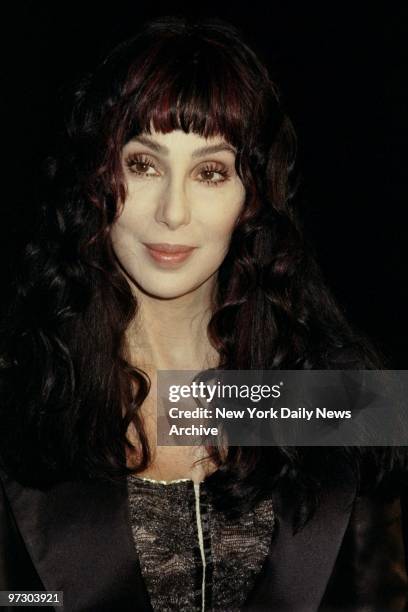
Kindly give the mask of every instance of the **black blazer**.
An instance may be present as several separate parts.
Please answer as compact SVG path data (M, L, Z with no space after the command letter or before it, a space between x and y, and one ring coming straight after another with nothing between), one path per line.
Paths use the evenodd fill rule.
M59 590L64 592L64 611L123 612L147 612L152 610L132 538L127 503L127 483L117 485L99 481L62 483L45 492L20 485L0 469L0 590ZM352 479L346 479L325 495L314 518L297 535L292 535L290 509L286 508L278 492L274 497L277 525L268 557L243 610L257 612L340 611L383 612L408 609L408 582L404 557L403 530L404 505L397 499L392 502L376 501L358 497Z

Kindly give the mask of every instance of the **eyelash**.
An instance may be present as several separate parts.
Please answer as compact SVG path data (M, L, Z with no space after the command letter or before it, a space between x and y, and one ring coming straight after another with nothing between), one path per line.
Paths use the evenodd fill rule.
M154 177L146 175L145 172L140 172L131 168L136 164L139 164L151 167L152 168L157 171L156 166L152 160L142 155L136 154L138 155L130 155L126 158L125 162L130 171L135 174L141 177L144 176L148 178L154 178ZM201 170L200 175L202 171L203 172L215 173L219 174L223 177L222 180L214 181L204 179L202 182L206 183L210 186L216 187L224 183L229 180L230 176L229 172L225 169L219 169L208 164Z

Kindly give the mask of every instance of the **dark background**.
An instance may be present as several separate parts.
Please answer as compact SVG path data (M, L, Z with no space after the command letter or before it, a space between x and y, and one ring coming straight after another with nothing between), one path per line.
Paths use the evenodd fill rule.
M143 19L168 14L219 16L242 28L247 39L260 53L281 90L286 107L294 123L299 139L298 165L302 179L298 201L305 226L314 244L327 281L354 326L368 334L389 359L389 367L408 369L407 350L407 228L405 222L408 192L405 188L408 99L406 86L408 19L407 2L352 3L271 2L267 8L251 1L239 9L234 3L204 2L90 2L47 2L23 1L9 7L2 20L2 118L3 172L1 212L1 271L3 288L7 288L12 275L10 271L32 224L37 204L37 187L41 159L49 152L61 106L61 87L95 65L113 45L133 33Z

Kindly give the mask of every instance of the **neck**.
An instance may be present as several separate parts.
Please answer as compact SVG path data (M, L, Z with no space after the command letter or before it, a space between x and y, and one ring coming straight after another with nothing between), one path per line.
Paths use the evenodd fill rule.
M138 288L134 289L138 303L138 311L135 319L127 333L130 354L133 364L140 366L147 366L154 369L167 369L198 370L207 367L215 367L218 363L218 353L211 345L207 335L207 326L212 314L212 298L214 286L205 284L192 292L176 298L159 298L143 293Z

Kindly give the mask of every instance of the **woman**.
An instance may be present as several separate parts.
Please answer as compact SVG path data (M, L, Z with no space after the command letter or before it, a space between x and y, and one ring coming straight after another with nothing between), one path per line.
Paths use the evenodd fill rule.
M157 369L369 369L381 366L373 348L350 328L321 279L319 270L302 235L293 205L295 137L269 73L235 28L217 19L193 23L180 18L164 18L144 25L137 36L119 46L77 89L58 153L48 164L50 182L39 224L25 254L2 339L2 437L3 589L63 591L66 610L312 610L403 609L408 601L399 497L385 479L379 496L381 477L397 465L397 456L388 449L264 447L158 447L155 440L156 377ZM375 496L363 495L377 486Z

